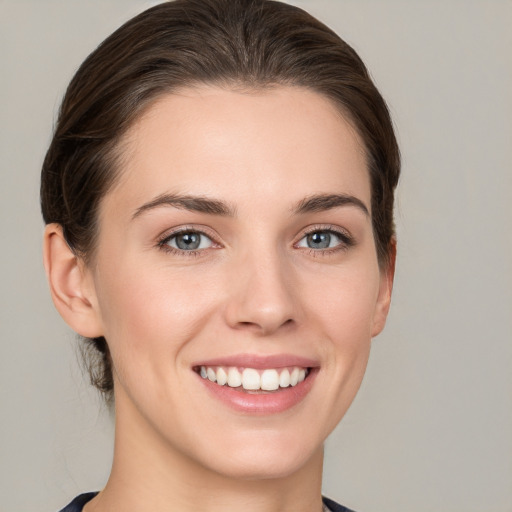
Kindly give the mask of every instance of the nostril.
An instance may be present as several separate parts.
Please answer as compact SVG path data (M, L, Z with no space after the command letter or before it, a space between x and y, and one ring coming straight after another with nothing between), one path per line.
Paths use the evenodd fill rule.
M269 321L269 319L260 322L254 321L255 322L247 321L240 321L232 326L234 329L243 330L257 334L264 335L269 335L283 329L289 330L295 323L294 319L290 318L280 323L278 319L274 322Z

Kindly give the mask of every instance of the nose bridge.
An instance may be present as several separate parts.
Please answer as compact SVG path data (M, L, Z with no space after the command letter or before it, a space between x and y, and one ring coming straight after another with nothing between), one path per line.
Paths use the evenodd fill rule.
M284 325L297 320L297 308L292 269L284 256L277 249L271 250L250 251L245 254L235 263L236 269L233 282L227 285L232 289L227 307L227 318L230 325L236 328L249 328L264 334L272 333Z

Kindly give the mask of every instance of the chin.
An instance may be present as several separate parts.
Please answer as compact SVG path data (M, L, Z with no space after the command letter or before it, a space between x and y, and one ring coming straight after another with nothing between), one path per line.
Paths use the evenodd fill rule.
M261 433L257 433L250 439L239 442L232 440L226 448L221 450L213 448L210 444L208 457L204 457L205 465L215 472L229 478L251 481L258 480L281 479L286 478L297 473L316 460L321 467L323 455L323 443L319 444L308 443L304 440L284 433L265 436Z

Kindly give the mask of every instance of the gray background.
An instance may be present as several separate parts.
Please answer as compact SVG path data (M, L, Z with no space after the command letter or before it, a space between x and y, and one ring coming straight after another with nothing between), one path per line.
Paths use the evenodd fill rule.
M512 2L507 0L451 1L304 0L295 2L328 23L361 54L390 105L401 144L404 163L397 208L399 255L394 302L386 331L375 340L369 368L359 396L339 428L328 441L324 492L361 512L512 512L512 192ZM154 3L140 0L0 0L1 225L0 360L0 510L5 512L56 511L78 492L100 488L108 476L112 447L112 421L95 392L88 388L77 363L75 339L53 309L42 270L40 245L43 228L38 206L38 175L60 98L75 69L91 50L120 23Z

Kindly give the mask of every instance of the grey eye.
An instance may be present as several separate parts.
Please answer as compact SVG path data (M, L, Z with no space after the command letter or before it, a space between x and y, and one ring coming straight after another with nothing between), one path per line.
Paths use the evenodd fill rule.
M183 232L185 233L180 233L171 237L167 243L170 246L176 249L187 251L202 249L204 249L212 246L212 240L204 234L197 232Z
M311 233L310 233L302 238L297 245L300 247L304 247L312 249L325 249L335 247L342 243L340 236L335 233L331 231L316 231Z

